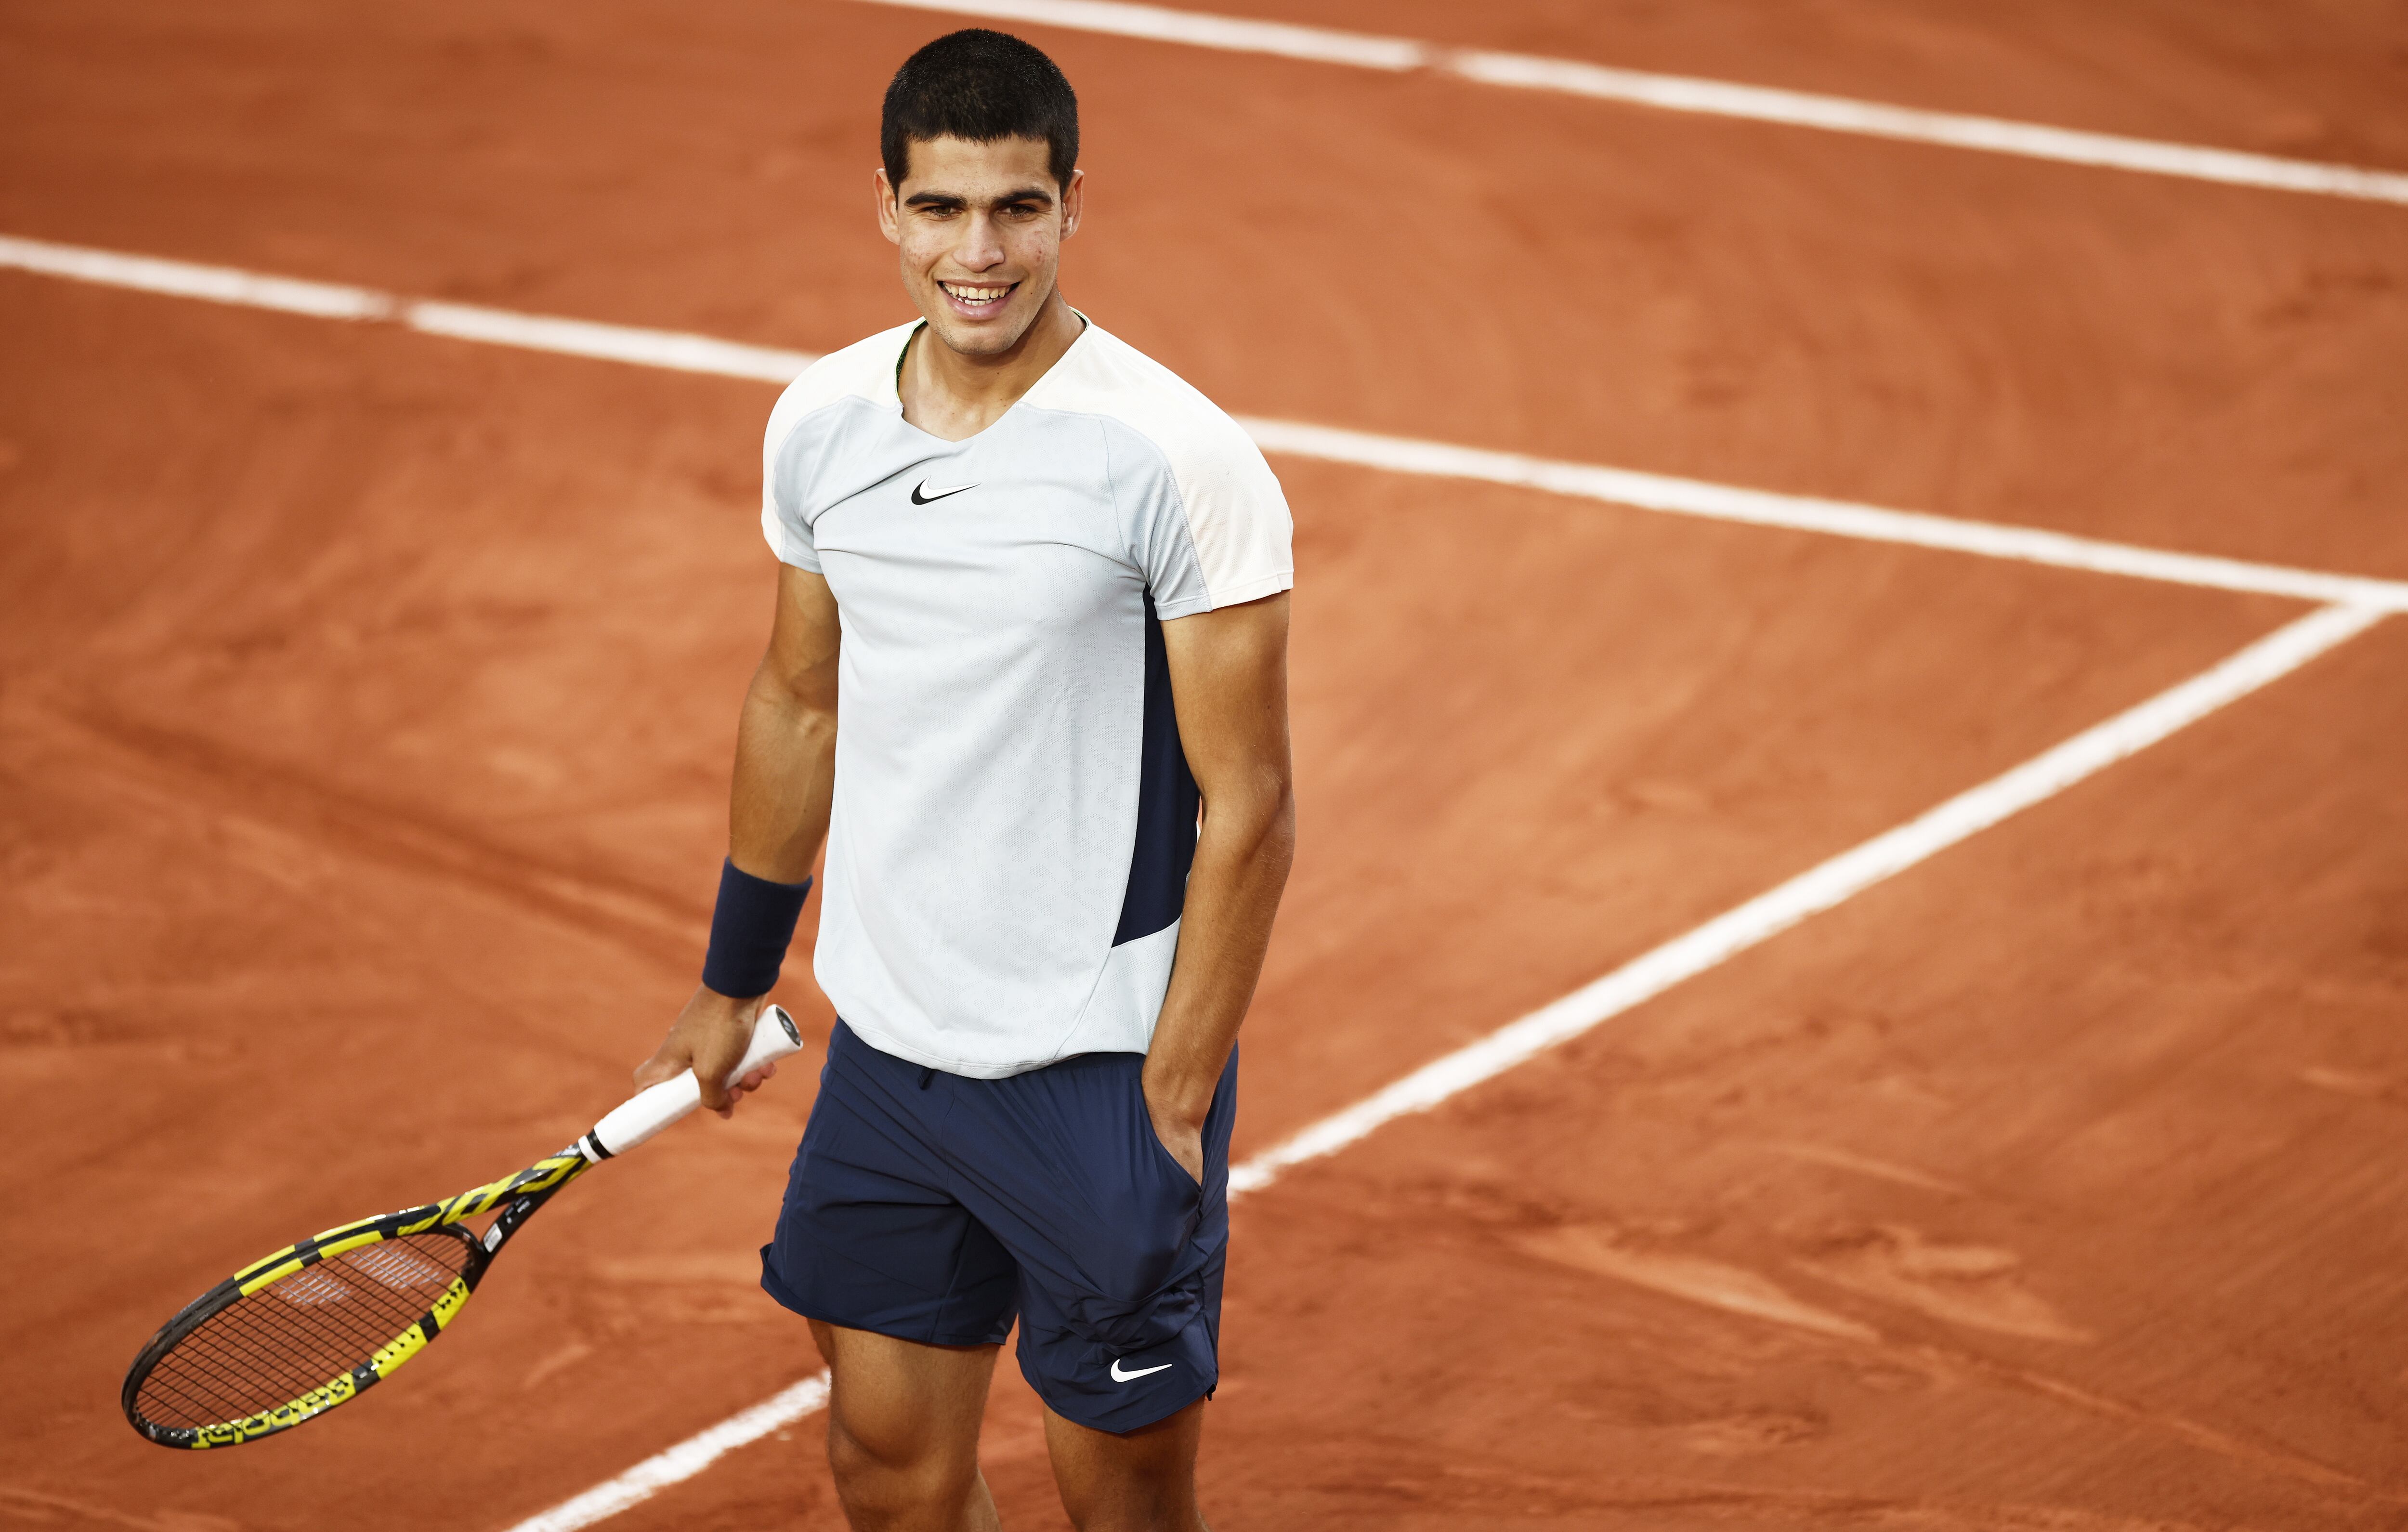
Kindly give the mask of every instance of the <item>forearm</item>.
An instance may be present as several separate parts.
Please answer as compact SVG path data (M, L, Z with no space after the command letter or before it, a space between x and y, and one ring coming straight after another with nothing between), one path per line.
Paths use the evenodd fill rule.
M768 1071L760 1071L723 1093L720 1082L741 1056L762 1000L777 981L802 901L795 892L763 886L804 882L827 832L832 799L840 623L824 579L814 572L781 566L778 607L769 644L746 693L739 713L731 796L729 860L739 876L724 874L703 978L658 1051L637 1073L638 1085L656 1083L691 1066L702 1082L704 1104L724 1112L742 1091L756 1088Z
M1144 1068L1149 1101L1183 1121L1202 1122L1257 984L1295 847L1295 800L1284 772L1264 771L1262 780L1207 806L1185 893L1176 960Z
M731 791L729 855L740 870L776 882L796 883L808 877L827 832L831 809L837 722L832 698L806 694L784 683L766 661L749 687L740 713Z

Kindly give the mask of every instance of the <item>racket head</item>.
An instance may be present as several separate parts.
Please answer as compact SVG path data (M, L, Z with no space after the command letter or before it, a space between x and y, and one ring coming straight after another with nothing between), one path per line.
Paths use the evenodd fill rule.
M184 1308L138 1353L121 1392L128 1422L147 1439L162 1446L195 1450L237 1444L282 1432L352 1398L403 1366L454 1321L498 1249L530 1215L593 1163L572 1146L514 1174L433 1204L342 1224L255 1262ZM462 1224L490 1212L499 1215L481 1238Z
M147 1439L163 1446L194 1451L238 1444L280 1433L348 1401L404 1366L457 1317L492 1256L471 1230L443 1219L443 1204L337 1227L251 1264L177 1313L137 1355L122 1385L122 1403L128 1421Z

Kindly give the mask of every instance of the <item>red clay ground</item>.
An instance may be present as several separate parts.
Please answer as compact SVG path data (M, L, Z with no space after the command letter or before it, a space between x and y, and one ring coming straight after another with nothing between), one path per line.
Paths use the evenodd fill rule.
M114 1416L117 1375L157 1319L237 1261L345 1215L442 1194L555 1146L609 1101L692 980L736 698L767 615L752 463L770 390L0 276L0 1089L28 1196L0 1211L11 1387L0 1521L202 1532L322 1525L503 1526L773 1391L811 1367L807 1341L750 1283L809 1078L598 1175L547 1213L409 1382L274 1444L195 1459L146 1448ZM2408 959L2398 633L2386 629L2143 758L1432 1118L1401 1125L1243 1204L1207 1505L1225 1526L2399 1525L2401 1110ZM2408 213L1875 145L1037 31L1082 87L1098 197L1072 271L1081 304L1237 408L2375 573L2408 573L2397 420L2408 382ZM2233 651L2295 608L1280 462L1298 515L1297 729L1308 846L1248 1038L1240 1153ZM420 8L368 17L262 6L21 7L0 32L0 230L824 349L899 313L862 195L878 84L942 19L852 7ZM1837 11L1822 51L1745 25L1643 54L1541 11L1441 36L2200 138L2221 108L2243 146L2287 91L2374 150L2408 138L2380 70L2336 66L2374 24L2332 17L2265 79L2235 47L2270 11L1949 23L1869 4ZM809 1421L612 1525L637 1529L835 1524ZM1026 1391L1004 1382L988 1458L1014 1525L1057 1525ZM2076 112L2088 48L2180 98ZM1881 58L1962 53L1990 36L1981 93ZM1770 1286L1786 1324L1697 1300Z

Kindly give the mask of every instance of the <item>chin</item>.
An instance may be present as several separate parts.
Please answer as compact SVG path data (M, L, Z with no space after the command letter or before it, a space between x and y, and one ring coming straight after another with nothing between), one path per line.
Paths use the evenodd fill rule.
M979 356L1000 354L1010 350L1023 337L1030 321L1005 314L986 322L966 323L949 312L929 317L930 327L949 349L960 354Z

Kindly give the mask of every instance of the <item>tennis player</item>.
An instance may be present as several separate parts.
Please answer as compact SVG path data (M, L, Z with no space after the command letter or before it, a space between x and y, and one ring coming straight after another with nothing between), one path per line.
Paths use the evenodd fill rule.
M1074 93L1037 48L992 30L945 36L906 61L885 96L876 211L921 318L824 357L785 391L766 432L763 529L781 564L775 626L739 718L729 839L703 982L638 1082L687 1068L718 1081L739 1055L791 938L824 838L827 860L814 972L839 1017L762 1277L767 1291L807 1319L835 1378L828 1439L837 1486L853 1527L953 1532L998 1525L976 1460L979 1427L998 1348L1018 1320L1017 1362L1048 1410L1047 1438L1064 1506L1082 1530L1200 1527L1193 1474L1205 1402L1215 1389L1238 1039L1291 861L1294 829L1284 683L1292 523L1279 484L1245 434L1200 394L1067 304L1056 279L1082 207ZM1166 272L1213 303L1207 273Z

